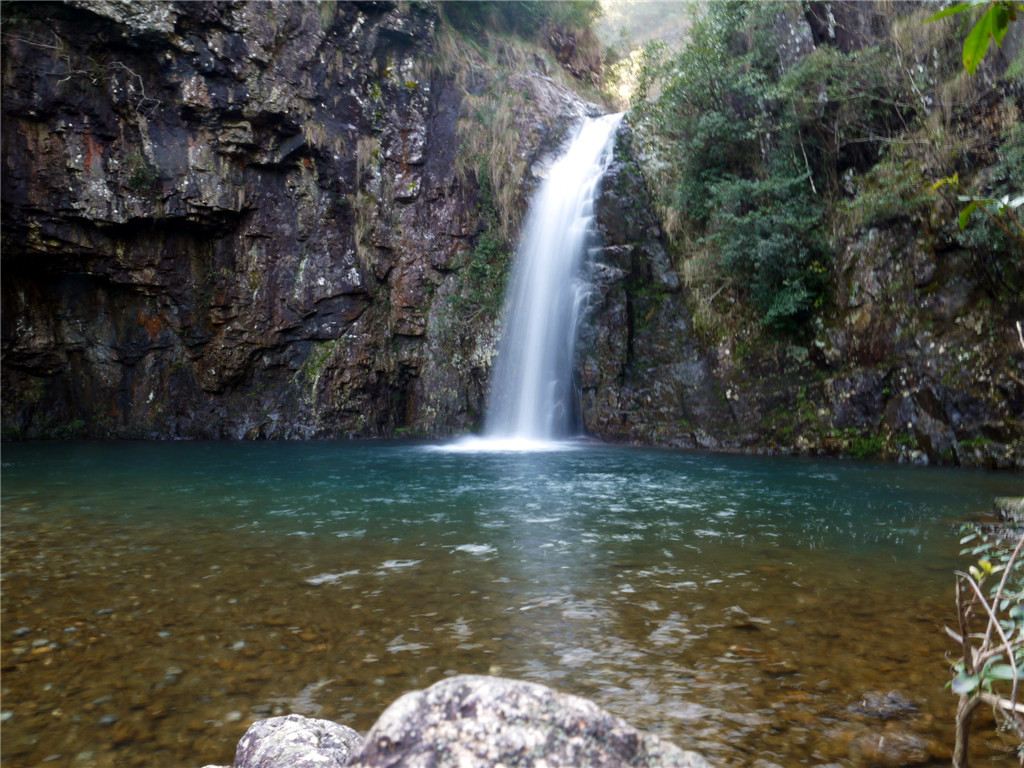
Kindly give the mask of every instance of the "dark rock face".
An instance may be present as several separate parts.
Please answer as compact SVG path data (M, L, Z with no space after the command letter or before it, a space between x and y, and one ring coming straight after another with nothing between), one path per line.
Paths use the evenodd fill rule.
M578 379L582 394L584 422L588 432L604 439L693 447L718 447L719 443L709 432L728 433L732 419L726 400L694 333L681 283L666 254L654 208L632 152L632 131L625 125L618 136L615 157L603 179L601 194L595 205L596 225L602 246L591 252L591 279L593 286L589 311L580 331Z
M489 316L467 320L453 315L449 298L465 290L465 255L474 247L480 225L475 180L456 174L462 94L434 53L436 13L429 5L376 2L125 3L81 0L68 3L25 3L5 9L3 133L3 423L6 436L228 437L232 438L390 435L399 427L434 436L467 430L479 422L496 327ZM540 75L520 75L519 156L535 158L548 149L587 106ZM512 196L526 197L529 177L516 180Z
M872 4L865 4L861 7L856 7L849 3L814 0L805 5L804 14L813 38L815 45L831 45L847 53L878 43L883 40L888 32L888 17ZM903 6L911 6L911 3L903 2Z

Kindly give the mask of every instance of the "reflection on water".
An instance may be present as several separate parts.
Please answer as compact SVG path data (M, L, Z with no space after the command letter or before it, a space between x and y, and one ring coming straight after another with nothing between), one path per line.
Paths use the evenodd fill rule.
M574 444L571 451L451 451L398 443L126 444L59 443L5 446L3 457L3 765L8 766L181 766L231 762L235 742L254 718L293 711L335 719L364 731L397 695L458 672L503 674L577 693L722 765L935 762L947 760L955 698L943 689L947 666L941 625L950 620L957 519L988 508L994 495L1022 492L1020 477L830 462L716 456ZM871 703L892 690L905 705L896 715ZM976 738L980 759L995 751Z

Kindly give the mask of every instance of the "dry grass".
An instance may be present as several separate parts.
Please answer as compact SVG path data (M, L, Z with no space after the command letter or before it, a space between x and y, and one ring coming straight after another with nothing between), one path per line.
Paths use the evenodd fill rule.
M529 89L510 74L540 70L549 74L553 80L578 93L585 88L561 68L546 49L515 37L485 33L471 40L442 23L438 29L435 52L431 65L431 76L442 74L463 94L457 127L460 147L456 162L456 172L459 183L464 187L482 171L487 175L494 192L494 203L502 234L508 240L514 239L521 225L523 186L529 164L524 125L528 122L525 117L537 109L531 104L533 97ZM600 93L591 88L582 98L600 98Z
M528 94L510 85L508 72L527 70L530 54L522 42L485 35L482 44L470 42L447 27L439 29L434 65L445 73L462 93L460 116L457 125L460 147L456 162L457 179L464 187L482 171L488 175L494 192L494 203L503 236L511 241L518 231L521 218L522 185L527 169L527 162L522 149L521 116L530 109Z
M368 136L361 136L358 138L356 151L356 176L355 185L357 192L361 190L363 179L366 172L373 165L377 163L379 159L379 141L376 136L370 135Z
M356 176L355 191L347 197L354 216L354 230L353 235L357 258L364 270L369 271L373 262L372 233L378 219L378 200L374 195L363 189L363 182L379 161L379 141L376 136L362 136L358 139L356 151Z

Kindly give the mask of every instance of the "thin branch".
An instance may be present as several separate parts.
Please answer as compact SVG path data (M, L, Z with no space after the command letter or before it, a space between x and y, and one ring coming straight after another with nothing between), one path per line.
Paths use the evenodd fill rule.
M1006 711L1024 715L1024 703L1020 703L991 694L983 692L977 695L981 701L994 707Z
M1006 636L1001 625L991 607L981 592L980 588L972 578L965 577L965 581L978 598L989 617L989 629L984 640L983 649L990 643L990 631L994 627L1002 640L1010 667L1013 672L1013 682L1011 695L1012 701L1016 701L1016 694L1018 686L1019 678L1014 660L1013 645ZM1024 542L1024 536L1022 536L1021 541L1015 551L1015 556L1020 550L1021 546Z

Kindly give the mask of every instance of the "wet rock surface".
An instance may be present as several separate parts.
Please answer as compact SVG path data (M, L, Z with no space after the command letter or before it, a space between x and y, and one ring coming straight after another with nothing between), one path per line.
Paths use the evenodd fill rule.
M714 378L708 357L693 331L684 290L664 248L661 232L645 183L633 156L631 128L626 124L619 132L614 159L602 181L602 192L594 207L599 246L590 253L592 289L588 311L580 328L578 380L581 388L585 426L589 432L604 439L709 448L719 447L708 431L719 431L732 420L719 382Z

